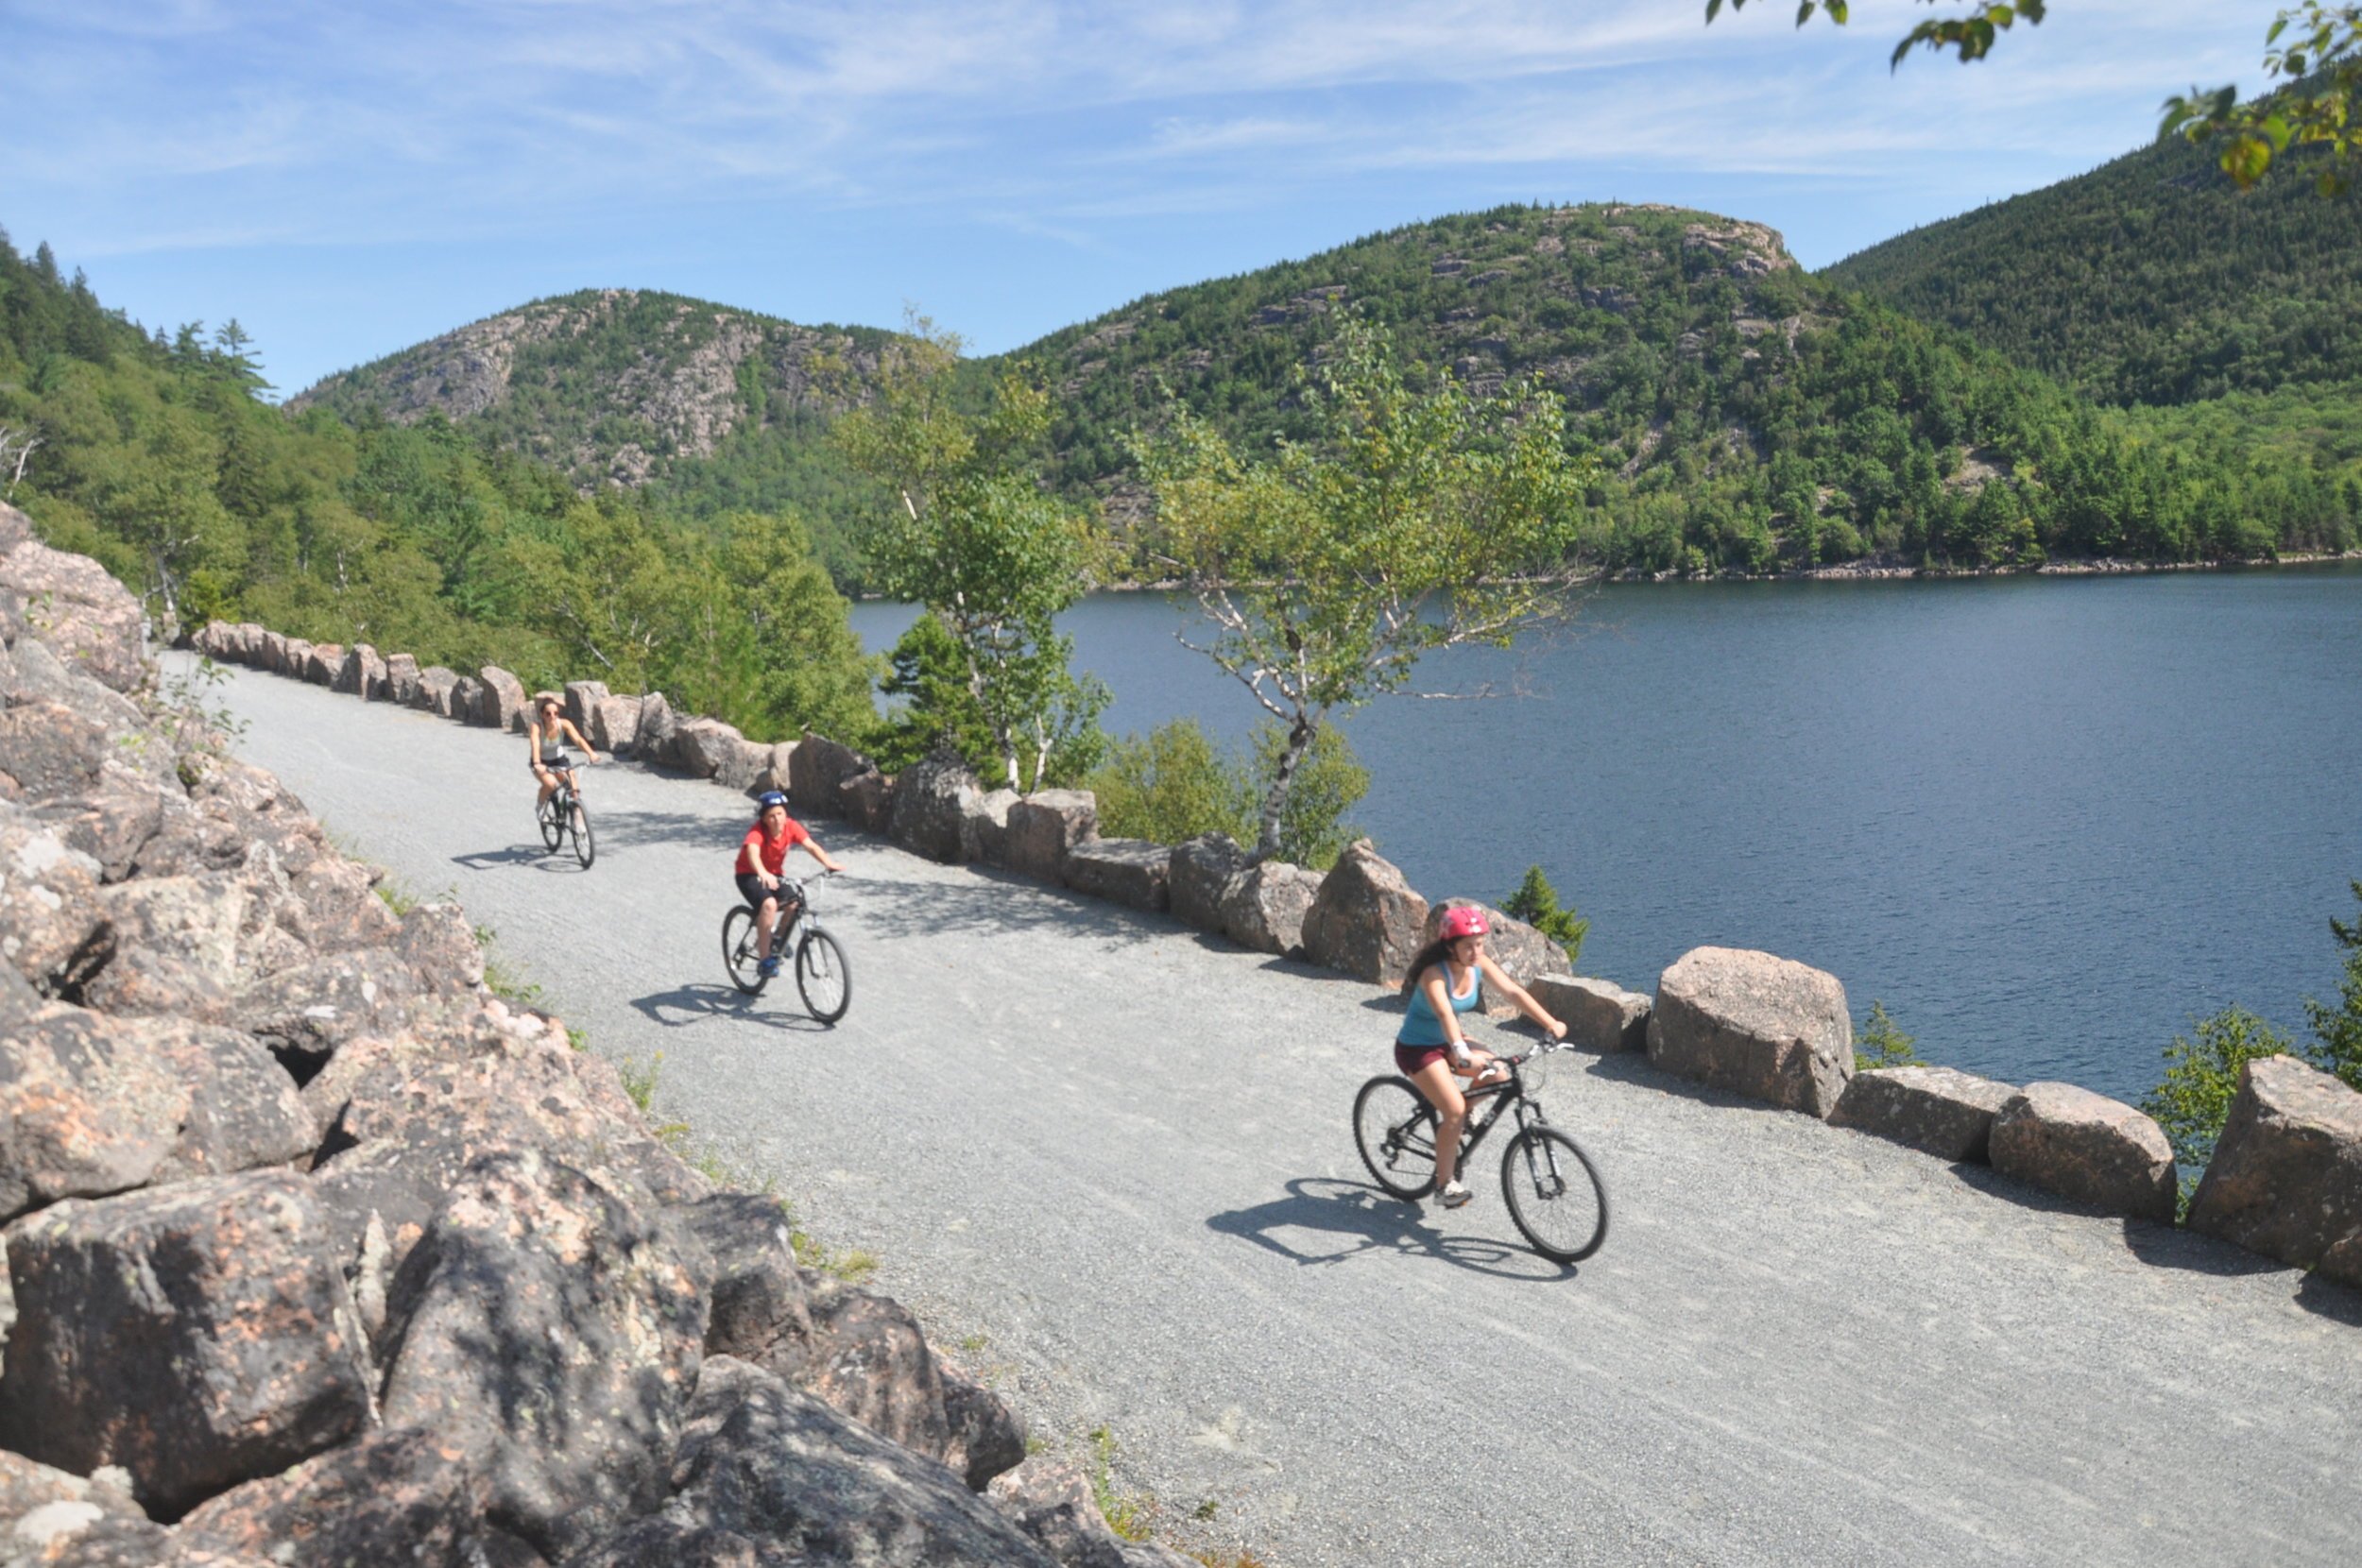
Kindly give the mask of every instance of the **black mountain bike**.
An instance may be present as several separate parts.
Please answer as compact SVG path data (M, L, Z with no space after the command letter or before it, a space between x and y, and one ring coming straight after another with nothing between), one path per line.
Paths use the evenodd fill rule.
M848 960L836 938L814 921L810 886L791 878L781 878L782 904L793 898L796 915L774 926L772 950L775 956L791 956L798 991L809 1012L820 1023L832 1025L843 1017L850 1005L851 984ZM753 912L741 900L726 915L722 931L722 953L735 987L745 995L761 995L771 978L761 973L759 962L760 929Z
M1530 1052L1498 1058L1510 1071L1506 1081L1467 1091L1469 1114L1459 1154L1463 1171L1493 1127L1509 1116L1518 1127L1502 1156L1500 1174L1505 1200L1515 1224L1542 1255L1562 1263L1579 1262L1597 1252L1607 1236L1610 1210L1604 1185L1591 1159L1570 1135L1548 1123L1536 1095L1551 1056L1565 1047L1547 1041ZM1414 1202L1433 1190L1438 1112L1409 1079L1392 1074L1373 1078L1359 1090L1354 1106L1354 1133L1361 1156L1380 1187L1396 1198Z
M545 848L555 854L570 837L574 854L583 869L590 868L595 856L595 842L587 810L571 781L571 769L558 772L558 782L553 793L537 807L537 820Z

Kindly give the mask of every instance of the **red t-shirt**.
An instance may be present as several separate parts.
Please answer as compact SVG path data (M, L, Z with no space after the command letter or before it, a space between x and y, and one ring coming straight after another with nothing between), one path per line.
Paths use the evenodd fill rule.
M810 834L795 819L788 818L778 839L766 838L760 824L750 827L742 842L735 864L736 875L752 875L755 871L755 856L760 853L763 868L774 876L782 875L786 853L796 845L811 842Z

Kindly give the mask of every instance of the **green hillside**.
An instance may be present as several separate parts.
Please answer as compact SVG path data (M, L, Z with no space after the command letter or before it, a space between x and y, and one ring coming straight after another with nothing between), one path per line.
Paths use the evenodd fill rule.
M2134 151L2077 178L1892 238L1828 268L1823 276L1923 320L1959 329L1986 346L2110 403L2182 404L2240 392L2268 396L2289 387L2362 385L2362 201L2320 198L2302 168L2292 168L2242 194L2215 166L2210 153L2177 140Z
M693 707L782 734L804 723L857 731L870 714L869 670L835 594L793 516L748 513L683 520L641 492L610 486L586 496L569 472L470 435L432 404L395 423L362 404L350 423L322 406L286 412L258 400L262 378L232 330L148 333L100 304L79 274L65 279L45 245L26 259L0 233L0 494L26 510L48 543L93 555L145 598L159 621L252 620L316 641L368 641L463 669L498 662L538 686L596 671L627 690L660 687ZM34 441L19 480L14 456Z
M1980 565L2103 554L2189 560L2336 545L2354 530L2355 497L2308 468L2259 467L2234 450L2196 458L2165 432L2101 411L2045 376L1804 273L1762 226L1660 205L1505 208L1408 226L1308 258L1149 297L1003 356L1038 366L1059 398L1050 472L1067 489L1102 500L1120 537L1138 521L1124 457L1127 435L1159 419L1169 389L1250 449L1292 434L1292 388L1344 309L1386 323L1408 357L1482 387L1527 373L1563 392L1576 410L1577 445L1605 459L1592 552L1613 571L1762 571L1879 556L1914 564ZM579 483L643 484L666 509L695 516L732 507L798 510L841 582L858 586L862 519L878 502L847 474L824 438L838 398L857 390L881 337L858 329L805 328L676 297L608 292L545 300L322 383L297 402L405 420L434 408L503 445L560 464ZM1129 570L1155 575L1144 547Z

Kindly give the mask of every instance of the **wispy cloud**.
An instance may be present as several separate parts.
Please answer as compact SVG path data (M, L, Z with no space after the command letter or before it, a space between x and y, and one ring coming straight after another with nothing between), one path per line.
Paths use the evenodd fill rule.
M12 157L0 181L0 222L30 211L79 257L292 244L345 246L608 232L644 236L680 211L899 214L934 233L959 224L1109 258L1157 248L1139 227L1162 221L1266 225L1312 196L1412 179L1423 210L1457 181L1474 194L1522 179L1532 194L1579 193L1633 173L1690 182L1798 181L1962 204L2087 166L2145 136L2166 91L2252 76L2268 9L2206 0L2078 0L1974 69L1920 58L1890 77L1885 55L1922 7L1861 3L1844 30L1756 6L1705 27L1702 0L1227 0L1188 6L1109 0L417 0L401 7L286 0L12 0L0 96L10 108Z

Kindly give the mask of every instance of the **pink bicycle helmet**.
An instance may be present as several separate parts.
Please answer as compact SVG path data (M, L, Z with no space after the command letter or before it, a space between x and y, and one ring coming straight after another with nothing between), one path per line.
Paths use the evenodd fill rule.
M1489 932L1489 924L1482 908L1471 905L1449 908L1444 912L1439 929L1440 939L1448 941L1473 935L1481 936Z

